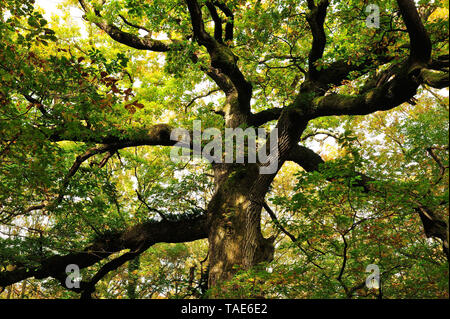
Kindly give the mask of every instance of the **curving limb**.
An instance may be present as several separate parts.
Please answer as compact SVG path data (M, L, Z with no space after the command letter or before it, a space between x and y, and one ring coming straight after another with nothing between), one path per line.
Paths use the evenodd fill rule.
M113 254L125 250L131 251L109 262L93 277L91 281L81 284L82 289L76 292L86 290L92 292L93 286L108 272L115 269L132 257L143 252L151 246L159 242L176 243L192 241L205 238L207 237L206 221L206 215L194 215L188 214L180 216L172 216L171 219L159 221L151 221L136 225L123 231L108 233L98 238L90 245L82 251L63 255L55 255L47 258L40 262L40 266L25 267L27 266L20 266L11 271L4 271L0 272L0 287L5 287L28 278L33 277L37 279L41 279L51 277L58 279L61 283L65 283L67 276L65 272L67 265L74 264L81 269L89 267L107 258Z
M315 64L323 55L325 49L326 43L326 36L324 28L324 25L328 7L329 5L329 0L320 0L318 4L315 4L314 0L308 0L308 8L311 10L307 16L307 20L309 24L313 38L312 47L309 53L309 58L308 65L309 63L308 76L310 80L315 80L317 76L317 70Z
M449 260L449 227L448 222L443 219L431 208L412 199L411 202L415 207L413 208L416 213L418 213L421 219L426 237L431 238L436 238L442 241L443 245L443 252ZM320 166L326 162L319 155L310 149L304 146L299 145L292 149L287 159L296 163L307 171L309 172L316 171L320 171ZM376 180L360 172L353 172L354 176L360 177L356 181L353 186L362 188L367 193L371 192L384 194L386 190L374 184ZM329 181L334 181L334 178L330 178Z

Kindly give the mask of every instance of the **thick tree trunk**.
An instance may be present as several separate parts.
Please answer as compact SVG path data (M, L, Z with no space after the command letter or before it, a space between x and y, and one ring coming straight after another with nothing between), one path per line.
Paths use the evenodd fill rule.
M272 260L274 251L273 238L264 238L261 232L260 222L261 218L261 212L265 197L277 172L270 174L260 174L260 164L214 164L216 190L208 206L208 213L207 220L209 247L209 287L217 287L221 282L229 280L240 269L247 270L261 262ZM307 122L301 118L299 113L294 110L288 109L281 116L278 122L278 136L277 151L271 150L270 142L264 146L274 161L278 161L277 170L281 168L291 149L296 146L299 138L306 126Z
M209 276L209 287L217 287L222 282L230 279L240 269L248 269L261 262L272 260L274 251L272 238L266 239L261 234L260 222L261 206L253 202L249 191L258 176L258 166L254 164L239 165L221 164L215 166L216 191L208 207L209 251L209 261L210 265ZM267 192L268 186L264 191Z

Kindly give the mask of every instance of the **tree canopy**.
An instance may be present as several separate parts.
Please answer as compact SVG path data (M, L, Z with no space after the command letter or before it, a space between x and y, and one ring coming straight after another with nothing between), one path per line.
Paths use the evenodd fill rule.
M448 191L449 173L449 52L448 35L449 3L445 0L424 1L247 0L63 0L56 14L50 16L39 6L45 1L3 0L0 6L0 298L449 298L449 195ZM195 121L201 121L201 129L216 128L219 133L232 129L260 128L276 138L275 173L260 173L266 162L213 162L196 157L174 162L173 152L182 152L172 134L175 128L184 128L195 141ZM369 264L379 269L379 287L366 285ZM257 139L260 150L272 148L268 140ZM195 154L195 146L188 142L183 151Z

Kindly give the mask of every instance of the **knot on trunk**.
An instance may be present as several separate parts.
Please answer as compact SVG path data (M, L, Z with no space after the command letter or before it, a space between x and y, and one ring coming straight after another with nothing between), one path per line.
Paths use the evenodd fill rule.
M268 238L264 238L261 236L260 244L257 249L254 256L254 264L256 264L262 262L269 262L273 260L274 254L274 244L275 236L272 236Z

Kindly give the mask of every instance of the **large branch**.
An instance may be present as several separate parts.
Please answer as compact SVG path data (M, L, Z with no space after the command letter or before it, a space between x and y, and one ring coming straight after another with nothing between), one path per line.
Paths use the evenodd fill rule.
M159 40L153 39L147 36L141 37L137 35L123 31L117 27L113 25L108 23L104 20L94 22L98 27L106 33L114 40L118 42L133 48L140 50L148 50L158 52L166 52L180 47L176 45L178 41L170 40Z
M443 248L445 255L446 253L447 260L450 260L449 251L449 229L448 220L446 221L440 218L433 210L426 206L418 204L415 210L419 215L423 225L425 234L427 238L439 238L443 243Z
M390 80L380 86L376 86L358 95L352 95L332 94L315 98L312 103L311 118L333 115L366 115L378 111L391 109L413 98L416 93L420 83L418 78L407 72L407 65L404 65L399 73L392 76Z
M316 71L316 80L317 84L323 90L319 93L325 93L333 86L341 86L343 81L348 79L351 72L358 72L361 74L366 74L369 67L375 69L393 60L395 56L387 51L388 47L387 45L383 48L377 48L367 52L367 55L358 60L351 63L346 59L339 60L332 62L328 65L324 65L320 70ZM375 54L375 51L382 51Z
M443 219L435 212L431 208L421 204L414 200L412 202L415 206L414 211L419 214L423 225L425 234L428 238L432 237L440 239L443 244L443 252L449 260L449 223ZM293 161L309 172L320 170L320 166L325 163L321 157L309 148L299 145L292 149L287 159L289 161ZM376 180L364 174L357 172L353 172L352 175L359 177L355 182L353 186L360 187L367 193L372 192L376 192L384 194L384 190L374 184ZM332 177L328 180L335 181Z
M395 39L392 33L386 42L388 44L380 43L374 46L367 53L357 64L350 63L346 60L336 61L327 68L323 68L317 72L318 82L324 85L328 84L337 85L346 78L349 73L353 71L360 71L370 66L374 68L389 62L395 58L395 54L388 51L390 41ZM431 54L431 42L425 29L422 23L419 15L412 1L404 0L398 2L401 14L405 23L410 39L410 64L417 63L425 65L429 62ZM430 80L432 87L441 86L445 79L445 75L437 75ZM373 53L376 57L374 58L368 53Z
M429 85L431 87L438 89L442 89L448 87L449 87L450 79L450 74L448 70L439 70L424 68L421 70L420 77L421 79L423 84Z
M394 65L390 68L380 73L377 78L368 80L365 86L358 95L352 95L332 94L315 98L312 103L311 113L311 118L333 115L364 115L379 111L389 110L405 102L409 102L416 94L419 86L425 84L438 89L449 87L449 73L448 68L435 69L429 68L421 68L409 73L410 68L410 64L406 62L401 65Z
M91 295L95 290L95 285L110 272L115 270L121 266L128 261L132 260L138 256L144 251L145 251L146 247L144 246L140 250L128 252L110 261L100 268L100 269L93 277L90 281L86 282L80 282L81 299L91 299Z
M196 0L186 0L191 20L194 36L197 40L200 45L204 45L207 49L211 49L216 45L216 41L206 32L202 16L201 8Z
M448 69L444 72L436 75L427 69L428 65L432 66L431 55L431 43L413 1L411 0L398 0L398 4L410 38L410 52L409 59L396 67L394 72L390 74L381 81L373 82L371 88L367 89L362 94L349 96L334 94L318 97L314 99L311 113L311 118L330 115L363 115L382 110L388 110L408 101L414 97L420 84L425 83L438 87L448 86Z
M137 252L142 251L154 244L159 242L176 243L192 241L207 238L206 221L205 215L195 216L186 215L188 217L182 217L157 222L153 221L140 224L124 231L110 234L105 234L102 238L98 238L94 243L87 247L83 251L62 255L56 255L43 260L39 266L30 268L22 266L11 271L0 272L0 287L4 287L31 277L38 279L53 277L60 280L67 277L65 272L67 265L72 264L77 265L81 269L91 266L117 252L128 249L132 252Z
M281 108L273 108L265 110L252 114L249 118L248 123L250 126L254 126L257 127L271 121L276 120L280 117L282 110Z
M326 43L326 37L324 29L324 24L329 3L329 0L320 0L318 4L319 5L315 5L314 0L308 0L308 8L311 10L307 16L307 20L311 29L313 40L312 47L309 53L309 62L308 77L313 81L317 75L317 70L315 64L323 55Z
M72 134L63 128L53 130L49 135L49 139L52 141L64 141L64 140L80 142L92 143L109 145L109 150L116 150L128 147L141 146L147 145L150 146L173 146L178 142L170 139L171 133L174 128L170 125L166 124L156 124L147 128L141 128L134 132L132 136L131 136L125 131L117 135L108 135L94 132L83 126L81 126L77 134Z
M1 210L0 215L6 216L0 220L6 221L18 215L25 215L36 210L50 210L60 204L64 197L66 189L69 184L71 179L77 172L84 162L94 156L105 153L107 155L97 164L100 168L104 166L111 157L119 150L124 148L140 146L173 146L176 144L181 147L192 149L193 145L193 139L192 132L189 132L189 143L183 139L179 142L170 138L173 128L166 124L158 124L146 129L142 129L131 137L127 136L126 132L119 136L98 136L82 125L74 136L64 129L55 130L49 134L49 140L56 142L61 141L70 141L101 144L90 148L80 155L76 157L75 161L62 181L58 192L52 200L48 199L44 202L39 204L35 204L16 212Z
M207 33L203 21L201 8L197 1L198 0L186 0L191 19L192 26L194 35L199 45L204 46L207 50L211 59L211 67L219 71L229 78L232 83L237 94L237 103L231 103L231 113L240 113L246 115L250 114L250 102L252 94L252 85L247 81L237 65L238 58L234 55L230 48L222 44Z
M319 155L312 150L306 147L301 145L296 145L290 152L287 158L288 161L292 161L298 164L304 169L309 172L315 171L319 171L322 164L326 163ZM355 172L355 175L359 176L359 179L356 180L354 186L361 187L367 192L376 190L372 183L376 180L364 174ZM330 178L330 182L334 180L333 178Z
M416 62L426 64L430 61L432 47L430 39L417 10L415 4L413 0L397 0L398 5L404 22L407 28L410 40L410 57L412 62Z
M149 50L159 52L164 52L176 50L181 50L181 41L172 39L168 40L157 40L153 39L148 35L141 37L137 35L123 31L114 25L102 18L99 12L94 10L95 17L93 23L108 34L114 40L127 46L142 50ZM200 67L227 95L235 89L232 82L231 84L230 78L219 70L217 63L212 63L211 67ZM209 47L214 44L214 40L205 32L203 24L201 20L201 12L199 5L192 7L193 12L193 18L196 22L194 25L194 34L202 45ZM150 33L149 30L143 27L134 25L126 20L123 16L119 15L126 24L132 26L137 29L143 29ZM86 5L84 0L78 0L86 13L94 11ZM192 63L198 63L198 57L193 52L190 57ZM239 71L235 80L238 83L242 82L243 77L239 77ZM221 32L218 26L217 33Z
M99 12L90 9L84 0L78 0L84 12L87 13L94 11L96 16L95 20L91 21L111 37L114 40L118 42L133 48L141 50L149 50L157 52L166 52L172 50L176 48L177 41L169 40L158 40L150 38L149 36L141 37L137 35L123 31L114 25L109 23L104 19L101 16Z
M222 20L218 14L215 6L212 2L208 1L206 3L206 7L207 7L214 22L214 37L217 42L222 43L223 43L222 34Z
M230 41L233 39L234 19L234 15L233 13L226 4L221 2L222 1L215 1L214 3L226 16L228 20L227 20L225 28L225 41Z
M222 31L222 22L215 8L216 6L224 12L228 19L225 32L225 40L231 40L233 29L233 15L230 9L224 4L218 1L212 2L208 1L208 7L213 18L216 24L215 32L216 40L206 32L202 17L201 7L196 0L186 0L189 11L193 29L194 37L199 44L207 48L211 61L210 67L200 67L224 92L229 99L229 113L239 114L235 118L241 119L239 125L246 120L250 112L250 102L252 94L252 85L247 81L237 65L237 58L227 46L223 44L221 37ZM149 50L159 52L165 52L173 50L179 50L182 48L181 41L177 40L159 40L153 39L148 35L141 37L137 35L123 31L119 28L102 17L99 11L88 6L85 0L79 0L80 5L86 13L90 13L94 16L91 22L95 24L109 35L113 40L131 47L142 50ZM148 30L142 27L134 25L121 16L126 24L138 29ZM194 53L189 57L193 63L198 63L198 58Z

